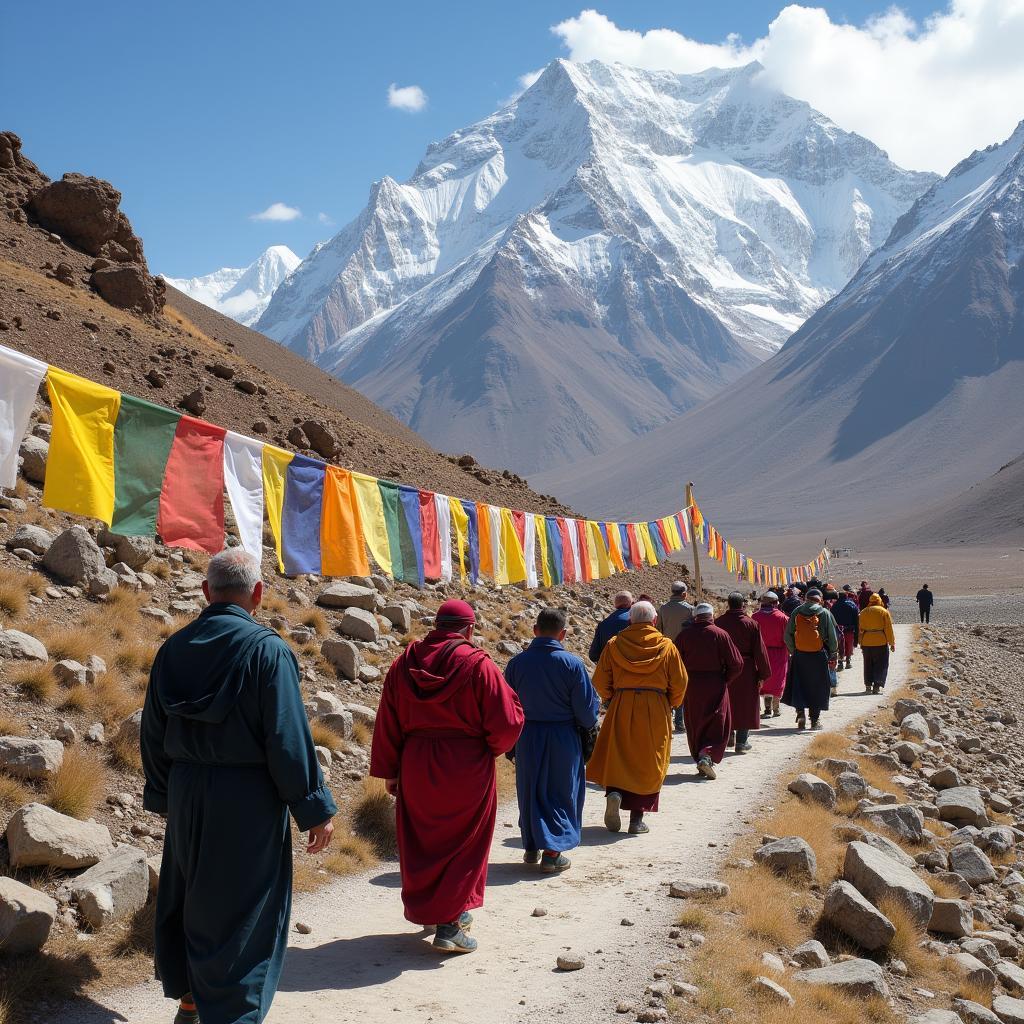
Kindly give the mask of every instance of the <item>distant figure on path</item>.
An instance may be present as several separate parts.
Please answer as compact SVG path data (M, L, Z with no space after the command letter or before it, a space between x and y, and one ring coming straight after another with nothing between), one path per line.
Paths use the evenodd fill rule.
M709 603L702 603L695 606L693 619L679 634L676 643L690 682L684 708L688 746L699 774L709 779L715 779L717 775L715 767L724 757L732 727L729 687L731 682L743 671L744 661L728 634L713 623L714 609Z
M835 668L838 657L838 636L835 622L830 611L822 603L822 591L811 587L805 594L805 602L791 615L785 634L785 642L790 654L789 674L782 702L797 709L797 729L806 728L808 711L812 729L821 729L820 712L828 709L831 686L829 670Z
M760 695L762 683L770 677L771 669L765 645L757 622L745 612L746 599L742 593L734 592L727 595L728 609L715 620L715 624L729 635L743 660L743 669L729 684L732 727L736 735L735 748L737 753L744 754L750 750L749 732L760 728Z
M870 600L868 607L860 613L859 628L863 662L865 692L878 693L884 688L887 678L890 651L895 651L895 641L891 615L885 608L880 595L874 594Z
M682 627L692 619L693 605L686 600L688 588L684 581L676 581L671 586L671 598L658 608L658 625L663 635L674 641ZM682 706L674 711L674 725L676 732L682 732L684 727Z
M629 611L634 602L632 594L627 591L620 591L614 598L614 611L599 623L595 630L594 636L588 652L589 659L596 665L600 659L605 646L609 640L623 630L630 624Z
M860 609L862 610L867 607L870 599L874 592L867 582L862 580L856 595Z
M579 845L586 784L581 732L596 727L601 704L582 660L561 646L566 634L566 615L561 609L545 608L538 615L532 642L527 650L508 661L504 676L523 707L526 723L515 747L516 782L525 862L532 865L540 862L543 873L555 873L570 868L570 861L563 853Z
M650 831L643 814L658 811L659 795L670 764L672 710L683 702L688 680L675 645L655 628L656 610L650 602L639 602L630 609L630 625L607 643L593 676L598 695L609 704L587 772L587 779L606 788L605 825L612 833L621 829L620 809L630 811L629 833L645 834Z
M916 599L919 609L921 623L930 623L930 615L934 602L934 594L929 588L928 584L924 583L916 595Z
M891 603L890 598L884 587L880 587L877 592L878 596L881 598L884 608L888 610Z
M780 605L780 609L788 618L792 613L802 602L795 587L789 585L784 593L784 598Z
M839 595L831 610L838 627L842 629L841 647L838 653L837 669L848 669L852 667L852 658L853 652L858 642L858 626L860 610L856 598L850 589L844 588Z
M759 610L751 617L757 622L767 652L771 673L768 679L762 683L761 692L764 702L763 717L780 717L780 700L785 688L789 657L789 652L785 645L784 636L789 617L779 609L779 600L777 594L772 591L768 591L761 597Z
M167 816L167 822L154 925L156 970L166 996L181 1000L175 1024L262 1022L276 993L286 949L292 889L292 844L289 811L300 831L309 833L307 851L321 852L331 841L336 805L320 771L300 691L298 664L290 648L276 632L255 622L251 615L263 598L258 562L238 547L211 558L202 588L209 604L198 618L165 641L154 661L142 716L140 743L145 776L144 809Z
M519 701L490 657L472 644L476 616L472 607L461 600L448 600L436 611L435 628L421 640L412 642L393 664L386 677L374 729L369 774L385 780L388 791L397 797L397 834L405 916L411 923L436 927L433 947L441 952L470 953L478 943L466 933L473 920L470 911L483 905L488 863L497 807L495 758L511 750L523 729L524 717Z

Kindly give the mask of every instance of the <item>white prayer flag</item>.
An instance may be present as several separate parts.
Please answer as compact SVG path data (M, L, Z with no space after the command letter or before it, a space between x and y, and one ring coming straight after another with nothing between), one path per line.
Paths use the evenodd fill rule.
M262 468L263 443L228 430L224 443L224 472L225 486L229 497L244 549L258 560L262 560L262 547L264 504L264 490Z
M39 386L47 373L47 364L17 351L0 346L0 487L13 488L17 482L19 450L27 429Z

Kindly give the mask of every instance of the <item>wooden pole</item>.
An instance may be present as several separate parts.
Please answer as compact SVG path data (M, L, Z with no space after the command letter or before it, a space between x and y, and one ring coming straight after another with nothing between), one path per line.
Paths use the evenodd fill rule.
M694 571L695 604L702 600L702 582L699 557L698 545L695 532L692 528L692 514L690 518L691 526L691 543L693 555ZM689 509L694 505L693 496L693 482L687 482L685 498L686 501L687 513L690 516Z

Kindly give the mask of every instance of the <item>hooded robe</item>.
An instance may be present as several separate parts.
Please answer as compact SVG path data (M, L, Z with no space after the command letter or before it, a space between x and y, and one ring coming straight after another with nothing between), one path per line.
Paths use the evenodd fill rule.
M789 617L777 607L770 609L763 607L751 616L758 624L765 646L771 670L770 676L762 685L762 695L780 698L784 691L788 667L789 653L784 641L784 635Z
M587 780L623 794L622 808L631 811L656 811L660 792L670 763L672 731L671 710L683 702L687 687L687 675L672 641L662 635L653 623L633 623L607 642L595 671L593 682L599 696L609 704L587 771Z
M142 717L140 744L145 773L144 808L168 816L156 907L155 942L156 969L167 997L178 999L191 990L203 1024L259 1024L267 1014L276 991L286 949L292 886L292 853L289 811L301 832L328 821L338 810L322 777L301 696L297 662L287 643L235 604L215 603L163 644L154 662Z
M732 719L729 688L731 683L743 670L743 659L729 635L711 621L691 621L681 631L675 642L690 679L690 686L683 708L689 749L695 761L705 754L717 764L723 759L732 727Z
M760 683L771 676L771 668L763 639L756 621L741 610L729 609L716 619L715 624L729 635L743 660L743 669L729 684L730 705L732 714L732 729L737 730L756 730L760 728Z
M527 650L511 659L505 669L506 679L519 698L527 721L515 748L516 783L523 843L525 850L567 851L579 845L585 793L585 770L579 729L590 730L596 725L601 704L582 660L566 650L556 638L542 636L534 639Z
M414 924L431 925L455 922L462 912L482 906L497 805L495 758L513 749L525 722L520 702L491 658L457 632L437 628L421 640L410 644L390 668L385 680L372 741L370 775L385 779L398 778L397 831L405 917Z

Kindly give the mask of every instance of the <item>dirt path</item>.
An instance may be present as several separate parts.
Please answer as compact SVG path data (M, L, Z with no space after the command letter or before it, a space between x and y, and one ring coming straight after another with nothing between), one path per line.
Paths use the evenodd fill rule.
M754 735L751 755L727 757L716 782L697 781L683 736L675 737L672 767L649 836L610 835L602 826L603 800L596 789L588 794L582 847L574 853L572 870L554 878L523 867L514 807L500 809L491 860L487 905L476 913L475 933L481 948L471 956L443 959L432 952L427 935L402 918L396 866L387 864L363 878L345 880L296 902L292 920L312 926L311 935L294 934L282 985L267 1024L342 1024L372 1021L461 1024L512 1024L519 1021L551 1021L561 1014L575 1021L607 1020L619 998L636 999L657 963L677 951L667 933L680 904L667 898L665 884L676 878L713 873L726 848L772 797L778 777L793 765L813 734L793 730L789 710L772 727ZM174 1012L153 984L104 997L87 1009L75 1007L58 1016L53 1024L166 1023ZM858 653L853 670L840 674L840 695L823 721L828 729L840 729L872 709L878 699L863 694ZM913 628L898 627L898 646L889 679L890 692L906 681ZM586 969L572 973L556 972L555 957L570 948L586 955ZM537 907L547 910L545 917L530 916Z

